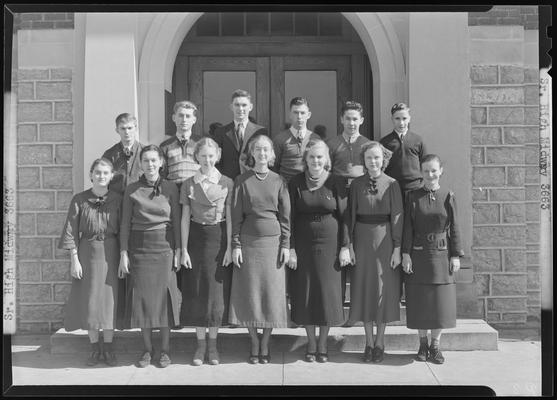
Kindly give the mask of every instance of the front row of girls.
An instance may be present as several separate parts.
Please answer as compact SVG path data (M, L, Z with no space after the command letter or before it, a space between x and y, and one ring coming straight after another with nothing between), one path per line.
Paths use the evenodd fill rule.
M320 139L310 139L303 153L303 171L287 181L270 169L275 158L272 139L259 133L248 144L247 170L233 181L215 167L221 156L220 146L208 136L199 140L192 151L200 169L179 186L161 177L165 154L155 145L144 146L139 153L143 176L126 187L123 198L107 187L114 174L111 162L103 157L94 161L90 171L93 188L73 196L59 247L70 249L72 286L65 313L65 330L87 329L93 348L87 365L96 365L102 357L109 366L117 363L112 344L113 329L141 328L145 348L136 364L143 368L154 362L163 368L170 364L169 329L181 326L196 326L197 342L192 365L218 364L217 337L218 327L229 325L247 327L251 340L248 362L265 364L271 361L270 340L272 329L288 327L285 266L290 268L291 321L306 328L308 342L304 358L308 362L328 362L327 339L329 327L344 325L342 268L351 264L351 304L348 323L363 321L367 340L363 355L364 362L381 362L384 355L384 335L386 324L400 319L401 263L405 276L408 328L418 329L420 342L417 361L444 362L439 346L442 329L456 327L456 302L455 275L462 255L454 194L438 184L444 168L437 155L425 155L420 163L424 186L408 193L404 206L399 182L384 173L392 153L378 142L370 141L362 145L358 156L365 172L346 186L346 177L333 173L328 145ZM130 274L124 315L117 315L118 279ZM153 352L152 329L160 329L161 351ZM180 292L176 272L183 267ZM427 330L431 330L431 341L428 345Z

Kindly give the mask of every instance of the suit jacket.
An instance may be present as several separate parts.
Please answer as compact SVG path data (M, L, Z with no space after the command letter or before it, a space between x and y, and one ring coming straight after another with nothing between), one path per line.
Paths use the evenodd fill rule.
M143 173L140 167L140 159L139 155L144 145L137 141L136 140L132 148L132 153L129 159L125 156L123 147L120 141L106 151L102 156L112 162L114 169L114 176L109 185L109 188L123 195L126 186L138 180Z
M247 169L244 165L244 160L247 155L248 144L251 138L258 134L268 135L267 128L253 123L249 121L244 131L242 149L238 149L235 137L235 124L232 122L215 130L214 139L218 144L222 150L220 162L216 165L222 174L227 176L233 180ZM242 160L239 159L242 154Z

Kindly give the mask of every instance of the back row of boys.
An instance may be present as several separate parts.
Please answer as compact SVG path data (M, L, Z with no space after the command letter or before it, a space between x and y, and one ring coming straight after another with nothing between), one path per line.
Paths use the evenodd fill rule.
M427 152L420 136L408 130L410 119L409 108L403 103L396 103L391 110L391 116L393 123L393 131L380 140L381 144L393 152L390 162L385 173L398 181L404 194L421 186L420 161ZM244 90L237 90L232 93L230 108L233 114L233 122L215 129L212 137L222 149L221 158L217 166L221 173L233 179L245 171L244 161L247 156L247 145L251 137L260 134L269 134L267 129L251 121L248 115L253 108L250 94ZM180 187L183 181L195 174L199 167L193 157L194 145L199 138L192 136L192 128L197 119L197 107L189 101L180 101L174 105L172 119L177 127L175 135L159 144L166 161L162 177L174 182ZM364 121L363 108L358 102L348 101L341 108L340 119L344 132L326 140L329 147L333 173L345 177L348 186L355 177L362 176L364 172L360 157L360 148L370 140L360 134L359 129ZM303 170L302 156L307 143L312 139L320 139L319 135L307 129L307 123L312 115L307 100L296 96L290 103L290 128L278 133L273 139L276 158L273 169L287 180ZM122 140L106 151L103 156L114 164L114 178L110 185L111 189L123 193L127 185L138 180L141 174L139 154L143 146L137 139L137 118L126 113L116 117L116 131Z

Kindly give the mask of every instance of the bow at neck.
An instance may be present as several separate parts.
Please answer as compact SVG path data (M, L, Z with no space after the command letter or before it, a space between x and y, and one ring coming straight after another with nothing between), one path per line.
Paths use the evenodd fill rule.
M154 182L150 182L146 179L145 175L140 176L140 181L145 185L153 188L153 190L150 196L152 198L155 196L159 196L161 193L161 189L162 179L159 175L159 178Z
M435 195L436 193L439 189L439 187L435 189L429 189L424 186L425 187L423 187L427 194L428 194L428 198L429 202L435 201L436 199Z
M99 209L107 203L108 197L108 191L105 195L101 196L98 196L94 194L92 190L90 190L90 195L87 200L94 208Z
M369 179L369 185L368 192L372 194L377 194L378 192L377 185L377 181L380 177L382 175L380 175L376 177L371 177L368 173Z

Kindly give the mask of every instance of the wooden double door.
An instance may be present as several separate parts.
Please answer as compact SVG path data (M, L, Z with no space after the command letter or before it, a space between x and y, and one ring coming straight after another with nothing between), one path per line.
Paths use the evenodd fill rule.
M178 60L175 72L175 100L189 99L199 106L200 110L197 123L194 127L195 133L208 132L210 124L215 122L226 124L232 120L232 113L229 107L232 92L237 89L244 89L251 93L254 108L250 115L258 124L268 127L272 137L284 129L288 122L289 102L293 97L300 96L308 99L312 115L307 125L312 129L322 124L328 137L337 135L339 127L339 112L343 102L352 98L353 91L351 55L341 55L325 56L313 55L308 56L189 56Z

